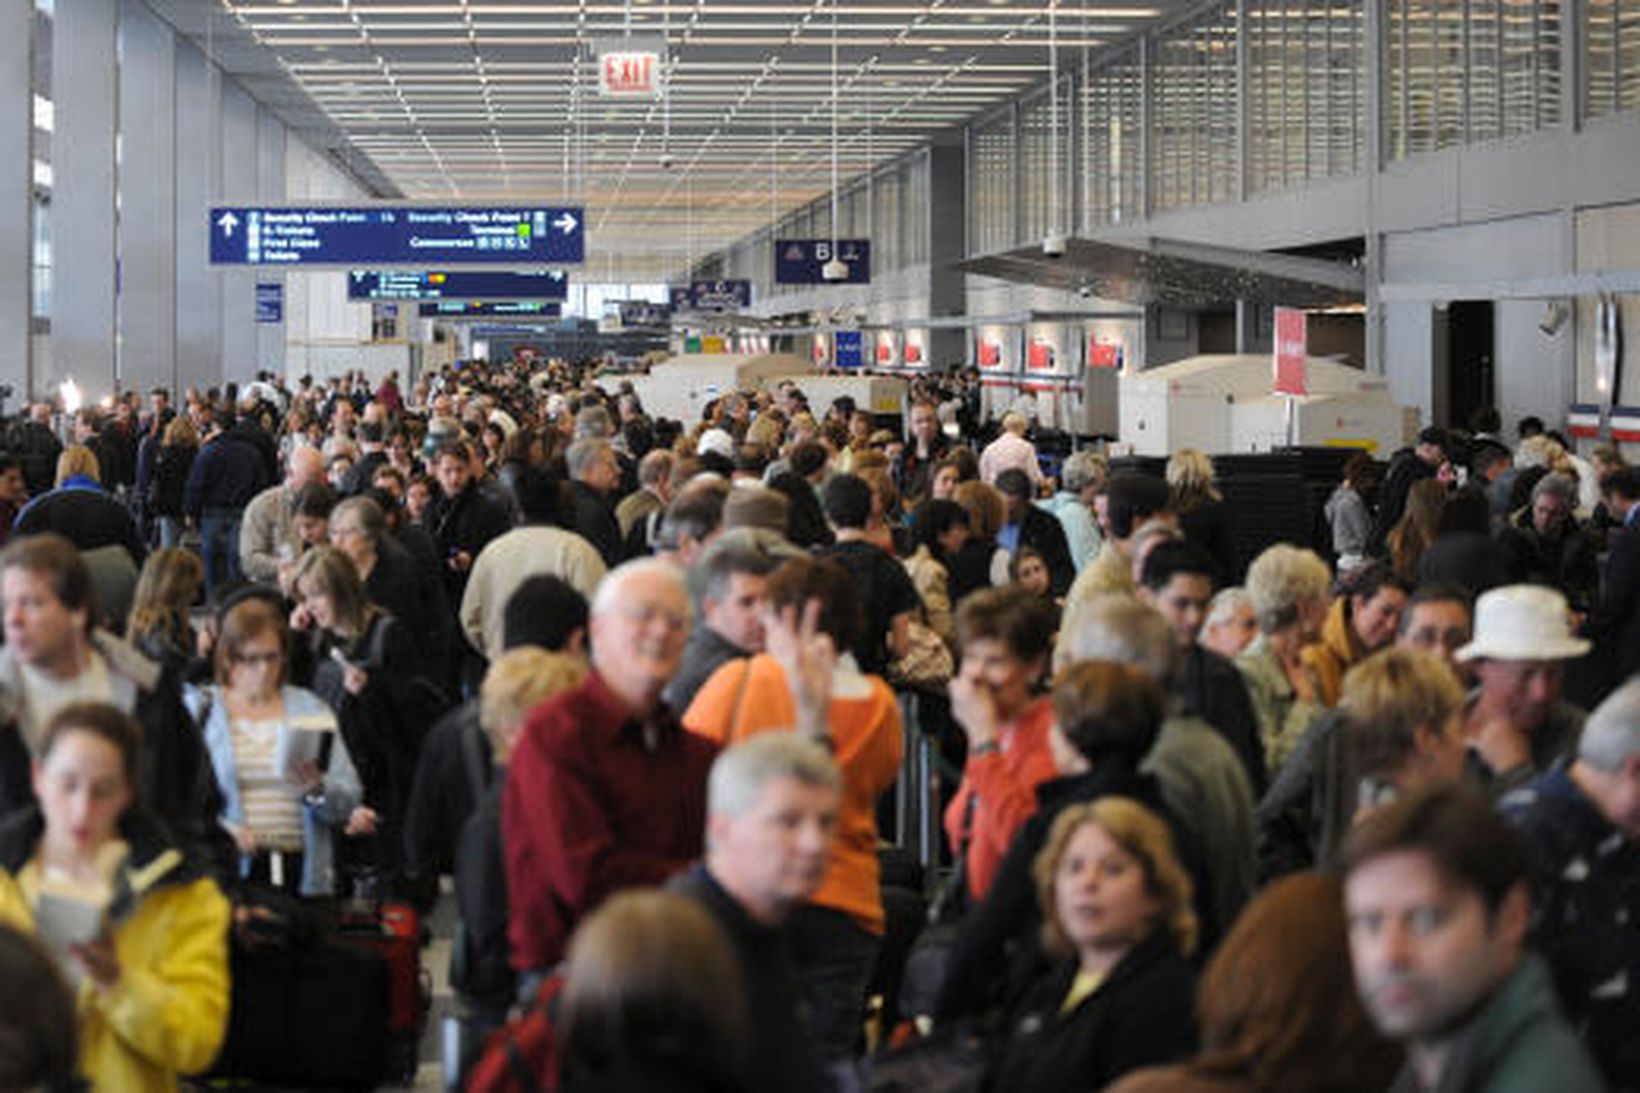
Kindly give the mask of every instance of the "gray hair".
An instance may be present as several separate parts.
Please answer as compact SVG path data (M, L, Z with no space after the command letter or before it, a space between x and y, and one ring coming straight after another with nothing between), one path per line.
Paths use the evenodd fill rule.
M353 496L338 502L330 515L331 527L341 518L350 516L357 524L360 531L374 547L379 545L386 531L386 516L381 506L375 499L365 496Z
M737 818L749 811L768 785L788 777L808 786L825 788L842 793L842 777L834 760L820 744L794 732L769 732L758 734L727 749L718 756L710 771L708 785L708 815Z
M1223 588L1210 601L1203 628L1228 623L1234 615L1244 607L1252 609L1252 600L1246 589L1239 586Z
M1084 449L1069 456L1062 465L1061 472L1063 488L1068 492L1079 493L1088 486L1095 483L1101 483L1108 478L1109 464L1106 457L1092 450Z
M638 483L642 486L657 486L663 483L672 475L676 457L672 451L662 448L650 451L643 456L638 465L637 472Z
M1607 697L1585 721L1578 747L1578 758L1603 772L1618 773L1629 759L1640 757L1640 679L1632 679Z
M1534 504L1542 496L1550 496L1564 505L1568 512L1576 508L1578 500L1578 491L1576 482L1569 476L1562 473L1553 473L1542 476L1532 490L1531 499Z
M1310 601L1326 603L1330 593L1331 575L1325 562L1313 551L1282 542L1268 548L1257 557L1247 571L1246 585L1261 631L1269 633L1295 622L1303 603Z
M1177 664L1177 635L1171 624L1158 611L1128 595L1098 595L1074 602L1067 608L1062 624L1055 656L1055 670L1087 660L1108 660L1132 666L1145 672L1165 688L1173 682Z
M676 588L680 597L688 602L688 591L683 570L671 563L658 558L648 557L623 563L608 573L596 588L590 608L591 615L605 614L613 610L620 597L626 592L626 586L635 579L645 576L658 576Z
M748 528L729 529L711 543L691 572L691 582L699 596L721 599L727 592L731 577L737 573L764 577L788 559L807 556L806 552L788 543L776 534L762 529Z
M579 478L595 461L607 452L612 451L612 447L609 441L600 437L585 437L572 442L565 451L566 467L571 478Z
M606 408L600 405L586 406L577 412L574 419L573 434L576 440L586 439L609 438L614 431L613 421Z

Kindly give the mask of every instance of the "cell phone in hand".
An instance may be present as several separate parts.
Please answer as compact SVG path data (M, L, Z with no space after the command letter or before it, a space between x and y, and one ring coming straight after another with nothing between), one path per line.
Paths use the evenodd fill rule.
M329 652L330 658L340 666L344 668L358 667L344 655L339 646L332 646Z

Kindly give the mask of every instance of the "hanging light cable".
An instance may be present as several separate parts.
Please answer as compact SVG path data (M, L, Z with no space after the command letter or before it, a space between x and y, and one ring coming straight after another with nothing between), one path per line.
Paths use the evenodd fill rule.
M1060 125L1057 24L1057 0L1050 0L1048 10L1049 40L1049 76L1050 114L1049 153L1049 224L1042 245L1044 255L1057 258L1064 254L1067 246L1064 230L1062 179L1060 175Z
M844 281L850 273L847 263L839 255L840 227L839 114L838 25L837 0L831 0L831 193L830 197L832 258L822 266L822 278L827 281Z

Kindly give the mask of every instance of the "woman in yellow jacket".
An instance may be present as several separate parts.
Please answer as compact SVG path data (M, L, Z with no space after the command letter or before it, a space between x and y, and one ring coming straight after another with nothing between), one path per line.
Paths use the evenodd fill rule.
M141 736L135 721L112 705L84 702L66 706L51 719L36 753L32 782L39 805L11 816L0 830L0 920L38 934L62 956L66 973L77 983L82 1074L96 1090L140 1091L177 1089L177 1075L201 1071L212 1062L225 1034L229 1002L227 936L231 909L215 883L172 847L158 822L133 804ZM71 926L62 906L96 903L109 900L102 934Z

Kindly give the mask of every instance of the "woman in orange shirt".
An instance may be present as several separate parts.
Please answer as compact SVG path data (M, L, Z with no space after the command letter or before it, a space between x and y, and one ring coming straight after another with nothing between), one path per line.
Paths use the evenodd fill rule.
M767 652L723 665L705 683L683 717L686 728L726 746L764 731L809 731L830 747L843 774L844 795L826 877L811 903L800 910L790 925L796 961L810 999L814 1039L827 1060L851 1056L862 1022L864 998L886 923L880 894L875 810L879 797L894 784L902 755L902 722L895 695L880 677L862 674L848 652L861 622L861 612L849 574L833 561L804 558L785 562L767 579L765 623ZM830 693L820 724L804 725L801 710L816 708L809 695Z
M962 601L956 618L961 667L950 685L952 713L967 737L968 751L962 780L945 813L945 828L954 854L962 856L968 893L974 904L984 898L1017 830L1037 810L1036 787L1058 773L1047 741L1053 718L1049 697L1035 695L1052 647L1055 621L1048 603L1017 586L980 590Z

